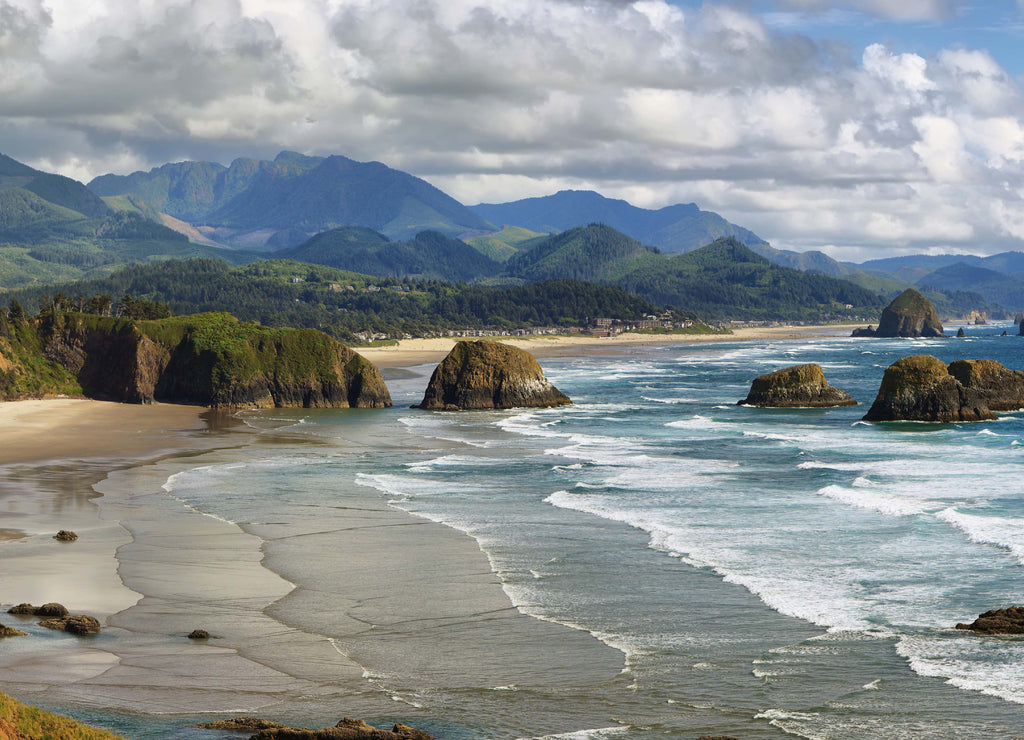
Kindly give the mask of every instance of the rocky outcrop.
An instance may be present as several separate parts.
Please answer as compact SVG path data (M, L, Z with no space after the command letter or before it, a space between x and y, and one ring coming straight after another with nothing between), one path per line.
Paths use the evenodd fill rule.
M75 615L62 618L48 619L41 621L39 625L46 628L56 630L62 630L72 634L83 636L99 634L101 627L99 621L94 617L87 615Z
M966 335L964 330L963 327L960 327L957 332L956 335L957 338L964 338Z
M903 337L907 338L926 337L940 337L945 336L943 327L932 303L918 291L908 288L895 299L883 310L877 329L859 329L854 331L853 336L872 336L886 338Z
M256 732L260 730L273 729L282 729L286 726L271 721L253 717L238 717L226 720L220 720L198 724L196 727L203 729L225 730L236 732Z
M433 373L419 408L435 410L493 409L525 407L553 407L571 403L570 399L547 380L535 358L527 352L512 346L490 341L459 341Z
M948 365L948 372L965 387L977 393L992 412L1015 411L1024 408L1024 372L1009 369L997 362L990 360L977 359L956 361Z
M188 639L195 640L208 640L211 636L209 632L203 629L195 629L187 635Z
M59 530L58 533L52 538L62 542L73 542L78 540L78 536L75 532L68 530Z
M829 385L820 366L816 364L805 364L785 368L759 376L753 381L749 395L738 404L763 407L809 407L814 408L858 405L856 401L844 391Z
M1024 634L1024 607L1015 606L1006 608L991 610L982 614L971 624L959 623L954 627L959 630L967 630L983 634Z
M92 398L134 403L171 402L223 408L280 407L390 407L391 399L380 372L369 361L325 334L316 330L271 328L238 321L226 313L213 313L151 321L133 321L81 314L59 314L46 320L40 327L45 357L70 373L79 381L83 394Z
M38 607L25 603L17 605L7 610L9 614L21 616L33 616L53 618L63 618L69 616L70 612L66 607L59 603L51 602Z
M28 633L17 629L0 624L0 637L27 636Z
M260 730L250 740L433 740L432 736L422 731L400 724L394 725L391 730L378 729L361 720L344 717L335 727L313 730L308 729L284 728Z
M1016 410L1024 407L1024 372L1009 370L999 363L988 360L962 360L946 365L936 358L928 355L915 355L899 360L886 369L877 397L864 419L870 421L895 421L904 420L945 422L990 420L996 418L994 412Z

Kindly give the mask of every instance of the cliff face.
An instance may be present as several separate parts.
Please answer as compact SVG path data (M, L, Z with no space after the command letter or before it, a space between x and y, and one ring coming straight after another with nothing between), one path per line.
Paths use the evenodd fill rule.
M547 381L536 359L530 354L518 348L490 341L458 342L449 354L437 367L431 377L420 408L438 410L515 408L520 407L550 407L568 404L572 401Z
M990 420L996 418L994 411L1020 408L1024 403L1024 373L1008 370L999 363L985 360L959 361L947 366L934 357L923 354L902 358L886 369L876 400L863 419L870 421L893 421L904 420L945 422Z
M813 364L806 364L781 369L758 377L754 380L747 398L738 404L765 407L829 407L858 405L856 401L845 392L829 385L820 366Z
M944 337L944 330L933 305L924 295L912 289L907 289L883 310L877 329L855 330L853 336L872 336L888 338L901 337L909 338L922 337Z
M314 330L275 329L239 322L227 314L206 314L153 321L132 321L80 314L58 314L38 324L39 350L45 359L77 380L81 394L94 398L135 403L162 401L228 408L251 407L382 407L391 405L390 395L377 369L364 358L324 334ZM21 357L31 356L31 347L22 346Z

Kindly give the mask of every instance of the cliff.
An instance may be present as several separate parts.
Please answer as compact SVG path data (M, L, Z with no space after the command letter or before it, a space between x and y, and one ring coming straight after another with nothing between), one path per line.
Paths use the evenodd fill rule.
M319 331L271 328L239 322L228 314L214 313L150 321L133 321L85 314L56 312L40 320L21 319L7 322L0 330L8 342L0 341L0 376L0 396L11 398L67 393L99 399L135 403L161 401L227 408L250 407L382 407L391 405L390 395L377 369L369 361Z
M472 342L458 342L448 355L437 367L431 377L420 408L435 410L485 409L527 407L550 407L568 404L572 401L547 380L536 360L529 352L504 344L483 340Z
M933 305L925 296L913 289L906 289L883 310L877 329L858 329L853 332L853 336L872 336L884 338L903 337L907 338L926 337L942 337L946 335Z
M829 407L858 405L856 401L845 392L829 385L820 366L816 364L805 364L785 368L759 376L753 381L748 397L738 403L742 405L766 407Z
M1024 372L1009 370L999 363L988 360L962 360L946 365L936 358L928 355L917 355L900 359L886 369L877 397L864 419L870 421L888 421L905 420L946 422L990 420L996 418L994 412L1014 410L1024 407Z

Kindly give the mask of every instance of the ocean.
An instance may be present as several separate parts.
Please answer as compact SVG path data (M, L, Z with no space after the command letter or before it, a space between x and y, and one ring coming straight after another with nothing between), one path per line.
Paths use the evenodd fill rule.
M953 424L863 423L887 365L908 354L933 354L944 361L984 357L1023 370L1024 342L1011 323L967 328L967 339L892 340L847 338L645 346L572 358L542 359L545 374L576 403L558 409L441 413L408 408L420 400L431 366L391 375L394 408L381 411L266 411L241 414L258 438L242 453L204 460L171 474L161 488L168 502L257 539L260 565L280 580L252 610L257 618L310 639L287 658L275 650L272 630L236 649L302 684L285 704L270 705L261 713L307 725L361 712L370 720L403 720L448 739L613 738L624 740L730 735L739 738L1018 738L1024 736L1024 639L973 635L952 628L988 609L1024 603L1024 413L1004 414L995 422ZM760 409L736 405L758 374L807 361L821 365L830 383L849 392L861 405L835 409ZM402 511L472 538L490 569L453 582L418 544L405 518L372 525L395 544L375 549L369 528L350 529L353 512ZM114 720L94 703L91 714L134 737L210 737L180 729L180 710L153 715L145 696L127 696ZM329 680L321 643L359 668L341 692L326 691ZM363 609L395 618L358 627ZM438 585L405 600L419 577ZM503 599L472 595L499 581ZM475 600L471 617L457 618L463 596ZM131 630L130 610L114 623Z

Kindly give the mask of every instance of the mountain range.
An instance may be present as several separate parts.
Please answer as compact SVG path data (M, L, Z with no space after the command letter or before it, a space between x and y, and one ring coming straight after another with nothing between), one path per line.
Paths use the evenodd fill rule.
M793 315L840 306L872 306L869 296L892 296L911 285L931 290L938 305L949 312L1024 308L1024 254L1014 251L986 258L959 255L902 257L857 264L839 262L820 252L799 253L775 249L755 234L691 203L650 210L588 191L562 191L546 197L467 207L421 179L376 162L362 163L340 156L316 157L284 151L272 160L237 159L228 166L207 162L179 162L128 175L103 175L86 186L63 176L42 172L0 154L0 288L101 276L125 264L173 257L214 256L239 265L270 257L297 260L371 275L510 284L568 278L622 286L655 302L684 306L688 299L707 306L714 316ZM716 239L745 247L742 253L730 247L722 253L743 267L717 270L714 279L681 258ZM755 274L759 280L780 280L782 303L772 301L769 292L735 291L739 284L754 289ZM731 286L719 301L708 298L711 284ZM840 296L850 282L865 292ZM803 307L794 313L782 306L787 300ZM772 267L791 268L794 272L768 273ZM712 280L702 287L693 280Z

